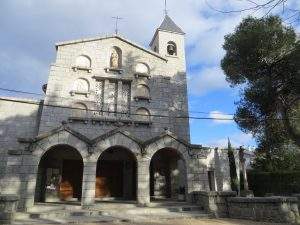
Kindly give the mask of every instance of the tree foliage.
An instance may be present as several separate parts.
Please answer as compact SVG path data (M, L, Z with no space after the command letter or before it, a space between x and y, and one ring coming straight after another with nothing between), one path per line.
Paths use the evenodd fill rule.
M239 181L237 175L236 163L235 162L234 151L232 147L229 138L228 140L228 157L229 161L230 173L231 189L234 191L238 192Z
M235 120L241 129L246 132L252 132L258 141L261 152L265 153L266 159L270 159L271 155L293 145L300 146L300 56L300 43L297 39L295 32L291 27L284 26L281 19L276 16L270 16L264 18L258 19L250 17L244 19L236 29L234 33L225 36L225 42L223 46L226 53L221 63L221 67L225 73L227 81L234 87L240 87L241 94L241 98L237 105L237 110L235 114Z

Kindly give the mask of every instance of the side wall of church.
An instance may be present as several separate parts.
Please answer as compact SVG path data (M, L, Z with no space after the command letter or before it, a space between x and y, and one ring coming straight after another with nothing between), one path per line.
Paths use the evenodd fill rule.
M0 100L0 193L16 193L21 179L20 173L19 169L21 164L22 158L21 153L24 149L24 146L18 142L18 138L32 138L36 136L38 131L39 116L40 108L40 102L26 99L4 98L6 100ZM26 103L16 102L17 101L24 101L32 103L30 104Z

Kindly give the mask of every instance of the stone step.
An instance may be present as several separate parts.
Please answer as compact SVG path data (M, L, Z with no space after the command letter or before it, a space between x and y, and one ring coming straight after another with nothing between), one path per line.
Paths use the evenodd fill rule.
M52 211L65 210L80 210L82 208L80 204L76 205L71 204L67 204L49 203L36 203L34 206L29 209L28 208L28 212L37 213L35 212L39 213Z
M56 218L75 217L85 217L104 216L109 214L106 212L99 211L81 210L57 210L59 211L40 212L32 212L20 213L16 213L15 218L18 219L30 219L28 218L35 219L39 218L42 219Z

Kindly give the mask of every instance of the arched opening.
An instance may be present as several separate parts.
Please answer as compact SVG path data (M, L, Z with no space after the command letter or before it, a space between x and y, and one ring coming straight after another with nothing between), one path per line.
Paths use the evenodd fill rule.
M75 202L80 201L82 192L83 161L83 160L79 152L74 148L68 145L57 145L48 150L42 157L38 167L38 171L35 194L35 202Z
M172 56L177 56L177 47L175 43L171 41L169 41L167 45L167 53Z
M136 189L137 184L136 180L137 166L136 158L134 154L126 148L117 146L116 147L112 147L104 151L100 156L97 163L96 178L96 191L95 195L96 199L103 200L136 200Z
M165 148L156 152L153 156L150 163L150 194L151 200L185 200L186 186L186 167L184 159L178 151L174 149L169 148Z

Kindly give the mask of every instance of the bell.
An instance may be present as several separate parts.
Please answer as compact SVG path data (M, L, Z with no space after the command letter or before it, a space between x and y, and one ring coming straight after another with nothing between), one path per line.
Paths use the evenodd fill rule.
M171 45L168 45L168 52L170 55L174 55L175 53L175 46Z

